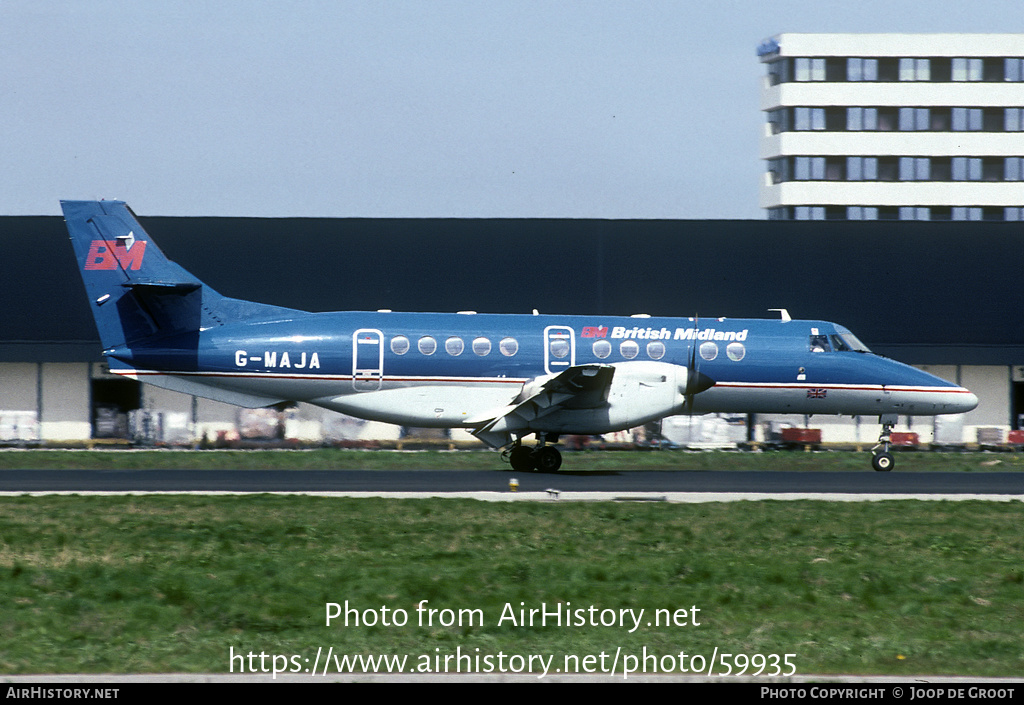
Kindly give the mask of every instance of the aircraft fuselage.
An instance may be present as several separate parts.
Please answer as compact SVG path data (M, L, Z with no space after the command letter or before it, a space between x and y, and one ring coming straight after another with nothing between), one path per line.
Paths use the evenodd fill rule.
M716 384L693 397L691 406L671 379L663 380L672 393L657 394L658 381L636 381L637 394L646 391L657 407L644 416L656 418L685 411L700 414L713 412L878 415L929 415L967 411L978 403L970 391L909 366L867 352L834 349L833 338L850 334L844 328L825 321L742 319L638 318L594 316L346 312L338 313L298 313L292 318L228 325L151 345L115 348L106 353L117 362L111 369L156 384L168 376L221 390L273 400L303 401L365 418L407 425L472 428L482 415L506 405L525 383L580 365L610 365L623 370L646 367L657 376L670 376L677 366L685 371L690 364ZM578 430L604 433L615 428Z

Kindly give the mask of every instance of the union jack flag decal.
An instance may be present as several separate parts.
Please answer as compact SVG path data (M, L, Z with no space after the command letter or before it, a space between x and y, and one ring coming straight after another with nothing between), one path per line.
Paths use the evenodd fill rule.
M827 390L822 388L809 388L807 391L807 398L825 398L827 394Z

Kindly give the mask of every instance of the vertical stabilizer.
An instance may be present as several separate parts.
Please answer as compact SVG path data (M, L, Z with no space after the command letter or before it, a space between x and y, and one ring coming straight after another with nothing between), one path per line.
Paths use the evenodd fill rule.
M217 311L221 296L164 256L125 203L118 201L61 201L62 208L81 274L104 349L149 342L221 324Z

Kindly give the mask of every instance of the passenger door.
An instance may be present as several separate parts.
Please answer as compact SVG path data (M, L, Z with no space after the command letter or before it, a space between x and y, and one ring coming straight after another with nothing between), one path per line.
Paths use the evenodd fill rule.
M383 373L383 335L380 330L372 329L359 329L353 333L353 386L356 391L374 391L381 388Z
M544 329L544 362L545 372L549 374L557 374L575 365L575 334L572 328L564 326L549 326Z

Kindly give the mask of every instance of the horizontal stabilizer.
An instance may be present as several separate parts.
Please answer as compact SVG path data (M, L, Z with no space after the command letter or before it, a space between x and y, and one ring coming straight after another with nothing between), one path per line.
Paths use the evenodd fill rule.
M175 281L153 280L132 280L122 284L123 287L136 288L143 290L149 287L155 291L169 293L187 293L200 288L203 285L197 281Z

